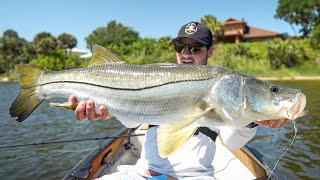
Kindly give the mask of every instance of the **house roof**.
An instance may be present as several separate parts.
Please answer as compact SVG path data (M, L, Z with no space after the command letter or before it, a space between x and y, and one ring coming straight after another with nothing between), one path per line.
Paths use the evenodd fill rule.
M247 23L246 22L242 20L238 20L233 18L230 18L226 20L224 24L226 25L243 24L244 24L246 29L244 34L243 37L245 39L259 38L264 37L276 37L281 36L281 34L276 32L271 31L264 29L259 28L247 25Z
M225 25L236 24L242 24L246 22L232 18L227 19L224 23Z
M92 53L90 52L86 53L88 54L84 54L80 56L81 59L85 59L90 58L92 57Z
M244 34L243 38L244 37L246 39L256 38L261 37L272 37L281 36L281 34L276 32L271 31L259 28L251 26L248 26L248 32Z
M71 50L69 49L66 50L69 52L80 54L86 54L90 52L91 51L85 50L84 50L76 48L72 48Z

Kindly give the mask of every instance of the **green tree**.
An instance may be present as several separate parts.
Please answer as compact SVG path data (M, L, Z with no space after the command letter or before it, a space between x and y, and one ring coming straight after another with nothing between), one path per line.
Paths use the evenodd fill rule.
M152 55L155 51L157 44L155 43L157 43L156 39L150 38L142 38L131 45L130 50L134 53L131 55Z
M64 34L60 34L57 39L58 39L58 44L60 48L65 50L74 48L77 44L77 40L73 35L66 33L62 33Z
M310 42L311 47L314 49L320 49L320 24L316 26L311 33Z
M5 71L5 65L4 60L1 53L0 54L0 73L4 73ZM0 50L2 45L0 42Z
M1 63L3 67L0 68L1 69L7 73L11 70L13 69L15 64L24 63L28 63L32 57L31 58L32 53L31 46L25 39L19 37L17 32L11 29L8 30L7 30L3 33L3 37L0 38L0 51L2 59L2 63Z
M58 47L57 39L54 36L47 32L41 32L36 35L33 41L33 43L35 50L38 54L43 54L48 55L54 50Z
M213 32L215 37L220 36L222 36L224 33L224 27L223 23L219 22L215 16L211 15L206 15L200 19L200 22L207 25L212 32Z
M302 28L298 31L301 32L303 37L305 37L311 32L314 27L315 26L320 23L320 1L318 0L279 0L278 6L276 10L276 14L275 17L283 20L287 22L291 25L295 24L296 25L300 25Z
M107 25L107 27L100 27L96 29L87 37L86 36L87 47L91 49L94 44L98 44L98 45L106 47L110 45L120 46L121 44L125 45L129 45L138 40L139 38L139 33L128 27L124 26L124 25L113 20L114 21L110 21Z
M135 42L131 45L129 46L125 46L127 50L127 54L123 55L122 57L130 63L139 64L161 63L168 62L175 62L175 54L173 48L171 44L171 37L162 37L158 39L148 38L142 38Z
M172 47L171 42L172 38L168 36L164 36L166 37L162 37L158 39L157 44L157 51L175 52L173 50L173 45Z

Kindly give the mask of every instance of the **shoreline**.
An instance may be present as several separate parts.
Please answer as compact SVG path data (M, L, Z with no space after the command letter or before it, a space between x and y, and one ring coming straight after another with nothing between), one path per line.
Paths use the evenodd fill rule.
M8 77L1 77L0 80L0 82L16 82L16 80Z
M258 79L270 81L279 81L296 80L320 80L320 76L296 76L292 77L257 77ZM8 77L1 77L0 79L0 83L7 82L17 82L16 80Z
M0 82L15 82L15 80L12 80L7 77L2 77L1 79L0 77Z
M286 77L256 77L262 80L269 80L280 81L284 80L282 81L289 80L320 80L320 76L300 76L288 77L284 76Z

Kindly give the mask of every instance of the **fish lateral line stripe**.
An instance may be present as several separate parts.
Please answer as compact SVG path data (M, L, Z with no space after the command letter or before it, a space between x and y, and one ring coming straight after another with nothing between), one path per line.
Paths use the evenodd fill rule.
M50 84L64 83L81 84L90 85L98 87L111 89L116 90L125 90L138 91L148 89L154 88L170 84L185 82L202 81L209 80L213 78L212 76L211 78L203 79L194 80L190 80L174 81L161 84L157 85L144 87L140 88L120 88L108 86L106 86L90 83L85 82L69 81L60 81L50 82L39 84L33 87L36 87L42 86ZM31 87L26 87L23 89L31 88L33 88Z

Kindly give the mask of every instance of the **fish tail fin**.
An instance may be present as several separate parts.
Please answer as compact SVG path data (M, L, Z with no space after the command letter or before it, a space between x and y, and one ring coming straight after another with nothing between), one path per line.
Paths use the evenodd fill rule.
M20 75L19 79L19 83L21 87L22 88L35 87L36 85L37 80L39 76L39 75L43 73L43 70L35 66L31 65L24 64L20 64L15 66L15 72L19 74Z
M19 95L17 97L12 104L10 109L10 113L11 117L17 117L16 121L20 122L24 121L36 108L43 100L40 100L38 96L35 91L35 87L32 88L24 89L21 90Z
M29 65L17 65L15 69L18 74L20 74L19 83L21 86L21 91L12 104L10 110L10 115L13 117L17 117L16 121L21 122L27 118L33 111L43 100L40 99L36 92L36 83L39 76L42 72L42 70L36 67Z

